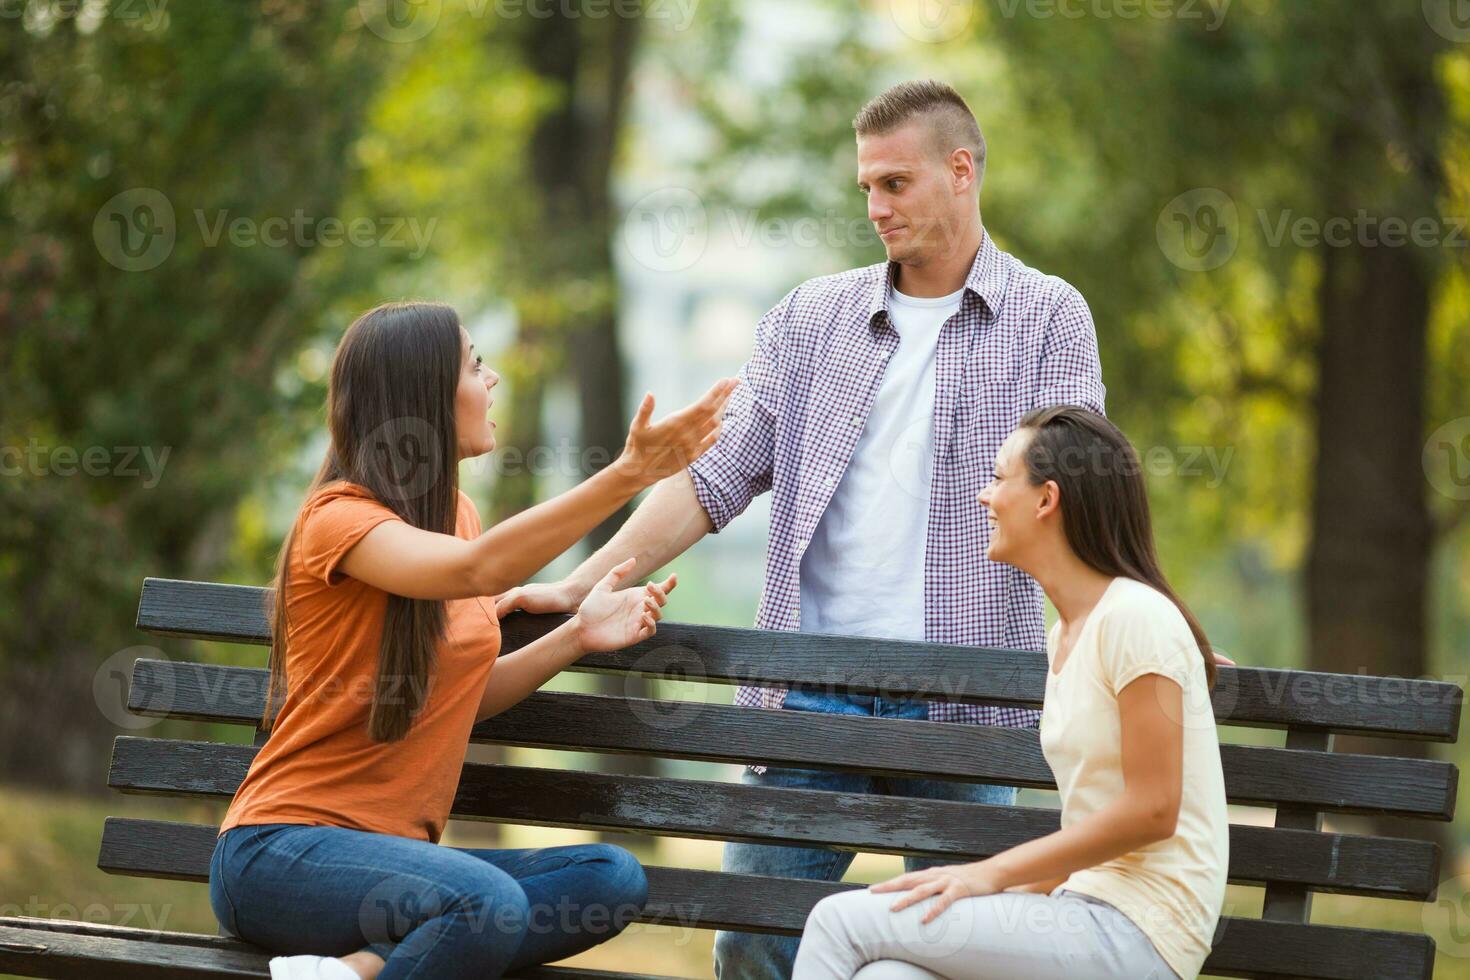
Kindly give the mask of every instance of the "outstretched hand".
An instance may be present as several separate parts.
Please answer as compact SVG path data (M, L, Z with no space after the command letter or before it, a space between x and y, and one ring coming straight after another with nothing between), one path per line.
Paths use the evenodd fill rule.
M622 649L653 636L668 594L677 586L677 576L672 574L661 583L650 582L639 588L622 588L621 584L634 567L637 559L629 558L612 569L591 591L578 607L576 614L579 642L584 652L604 652Z
M628 438L622 454L613 464L643 485L648 486L684 469L716 443L721 430L721 418L727 401L740 382L734 378L725 378L715 383L699 400L655 423L651 422L654 400L652 393L645 395L630 426Z

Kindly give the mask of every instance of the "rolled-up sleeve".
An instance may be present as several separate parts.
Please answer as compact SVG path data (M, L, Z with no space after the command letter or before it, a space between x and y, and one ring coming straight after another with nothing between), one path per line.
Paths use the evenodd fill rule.
M1093 319L1086 301L1076 289L1069 286L1053 313L1047 327L1039 370L1040 376L1034 408L1056 405L1076 405L1105 415L1105 387L1102 381L1097 339Z
M752 353L738 373L740 382L726 406L721 434L715 445L688 467L698 500L707 513L716 533L746 509L753 498L771 488L780 387L782 345L788 316L796 291L792 291L758 323Z

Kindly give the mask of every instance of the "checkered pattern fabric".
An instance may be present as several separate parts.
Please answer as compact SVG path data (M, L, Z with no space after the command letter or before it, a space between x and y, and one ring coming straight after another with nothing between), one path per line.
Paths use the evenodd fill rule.
M1035 271L998 248L986 233L967 279L960 309L941 329L936 354L933 474L926 547L925 576L925 638L931 642L1041 651L1045 646L1042 594L1033 579L1012 567L986 560L989 526L977 495L990 479L997 449L1025 412L1040 406L1072 403L1102 413L1105 394L1092 315L1080 293L1061 279ZM718 532L765 490L773 493L765 578L756 627L797 631L800 626L799 570L802 554L852 455L883 378L886 359L900 342L887 317L891 262L803 282L758 322L752 355L740 371L742 382L727 405L721 438L690 470L698 498ZM930 720L1021 727L1037 725L1040 713L1031 710L939 702L929 703ZM779 709L786 690L741 686L736 704Z

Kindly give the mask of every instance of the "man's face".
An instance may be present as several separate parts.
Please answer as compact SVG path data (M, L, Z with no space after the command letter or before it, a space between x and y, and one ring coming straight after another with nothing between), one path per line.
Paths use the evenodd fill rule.
M966 210L975 208L972 169L967 182L963 164L957 173L954 162L937 148L930 128L924 121L914 121L882 135L862 135L857 138L858 162L857 185L868 197L868 215L884 244L889 259L900 264L920 266L954 248L966 217Z

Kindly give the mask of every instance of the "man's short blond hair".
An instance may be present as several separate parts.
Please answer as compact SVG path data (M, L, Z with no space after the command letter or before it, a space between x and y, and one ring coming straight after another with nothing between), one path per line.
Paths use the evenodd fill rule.
M977 188L983 179L986 161L986 144L974 115L965 101L954 88L943 82L925 80L904 82L891 87L865 104L852 122L858 136L887 134L912 121L919 120L926 123L931 131L936 152L947 158L957 147L969 150L975 162Z

